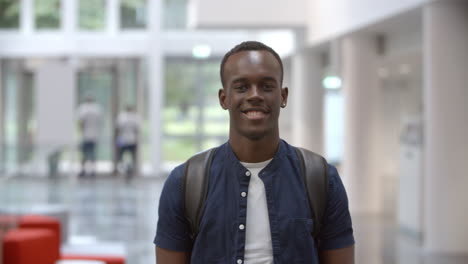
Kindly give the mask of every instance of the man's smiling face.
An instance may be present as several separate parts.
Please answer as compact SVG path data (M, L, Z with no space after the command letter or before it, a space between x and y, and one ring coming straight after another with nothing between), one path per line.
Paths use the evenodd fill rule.
M232 54L227 60L224 66L223 87L219 92L219 98L221 106L229 111L230 117L230 136L239 136L246 137L252 140L258 140L272 133L278 133L278 120L281 105L286 103L288 92L287 88L281 88L282 83L282 72L280 64L273 54L267 51L261 50L255 50L251 51L243 51Z

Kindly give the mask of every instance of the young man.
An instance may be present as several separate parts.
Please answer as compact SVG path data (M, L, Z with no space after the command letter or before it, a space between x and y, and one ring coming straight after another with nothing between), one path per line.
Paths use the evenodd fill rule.
M238 264L269 263L354 264L354 238L345 190L335 168L329 164L329 184L327 205L321 230L317 238L313 238L311 234L314 225L308 203L307 193L301 176L299 160L293 148L279 137L278 119L281 107L286 107L288 95L288 88L282 88L283 70L281 59L275 51L262 43L250 41L238 45L225 55L221 64L220 74L223 87L219 92L219 100L222 108L229 111L230 119L229 141L217 148L211 166L207 200L195 242L190 237L190 228L185 217L183 197L181 190L185 164L178 166L170 175L165 184L161 195L159 207L159 217L155 239L157 264L237 263Z
M125 110L118 115L116 122L116 130L117 140L116 144L117 150L117 158L114 171L116 174L118 171L118 165L123 161L124 155L127 152L131 155L131 164L129 168L125 172L127 177L131 177L138 173L137 159L138 143L139 136L140 132L140 119L135 111L134 106L128 105Z
M101 108L95 101L93 97L87 96L84 103L79 106L77 112L79 126L81 133L82 138L81 141L81 146L80 146L82 155L81 170L79 176L82 177L87 175L86 163L90 162L91 168L89 174L91 176L95 176L96 148L100 132L102 120L102 112Z

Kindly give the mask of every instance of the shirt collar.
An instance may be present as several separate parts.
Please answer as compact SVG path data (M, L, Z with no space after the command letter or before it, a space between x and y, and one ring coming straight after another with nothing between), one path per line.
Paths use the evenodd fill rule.
M278 149L274 156L273 156L272 160L268 166L272 163L276 163L276 161L280 161L285 158L288 153L287 152L286 142L281 139L280 138ZM240 164L240 162L234 153L231 146L230 147L229 141L227 142L221 146L222 150L221 153L225 152L224 153L226 160Z

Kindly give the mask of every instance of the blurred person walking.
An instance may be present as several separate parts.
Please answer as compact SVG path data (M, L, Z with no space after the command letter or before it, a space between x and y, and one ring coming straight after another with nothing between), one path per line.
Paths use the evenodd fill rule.
M82 157L81 158L81 170L78 177L83 177L88 175L92 177L96 176L96 148L101 128L102 115L102 111L100 106L96 103L93 97L87 96L84 102L80 104L77 111L77 115L78 123L81 134L81 139L80 148Z
M123 168L127 177L131 177L138 172L137 159L138 146L138 142L140 131L140 119L136 112L134 107L129 105L118 116L116 122L116 147L117 153L116 162L114 170L115 175L119 170L119 168ZM127 165L124 161L124 157L125 153L129 154L131 158L131 162Z

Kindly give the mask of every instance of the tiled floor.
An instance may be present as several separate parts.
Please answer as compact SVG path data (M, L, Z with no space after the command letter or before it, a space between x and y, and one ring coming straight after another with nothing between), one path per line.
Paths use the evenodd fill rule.
M153 239L157 216L157 203L164 179L150 178L141 178L132 180L128 182L120 178L108 178L104 177L93 180L83 180L62 178L58 180L52 180L44 178L22 177L0 182L0 208L6 208L11 210L46 204L61 204L70 210L69 234L72 242L91 240L96 240L103 243L121 243L127 252L127 264L142 264L155 263ZM425 256L419 248L417 241L411 239L399 234L395 221L395 217L391 213L384 216L354 215L353 219L357 244L356 257L356 264L455 264L468 263L468 258L444 256L443 257Z

